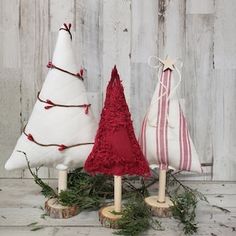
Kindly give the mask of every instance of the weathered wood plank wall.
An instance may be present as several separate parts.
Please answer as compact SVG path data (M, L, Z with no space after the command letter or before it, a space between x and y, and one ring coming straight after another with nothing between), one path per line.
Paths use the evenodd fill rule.
M43 82L47 71L45 66L52 55L57 35L57 30L64 21L73 23L74 45L78 66L83 66L87 71L86 86L97 117L100 113L105 90L112 66L116 63L122 77L128 102L130 106L135 127L138 136L140 125L151 98L156 82L156 71L147 64L149 55L157 55L163 58L167 54L173 57L182 58L184 63L183 72L183 81L180 92L188 120L191 134L200 156L202 162L213 165L205 169L209 174L204 179L223 180L236 180L236 126L235 122L236 118L236 45L235 41L236 33L236 19L234 15L236 8L236 0L106 0L10 0L0 0L0 149L0 177L29 177L28 173L21 171L5 172L4 163L9 156L23 127L29 116L35 102L36 94ZM51 177L55 176L54 170L45 169L41 170L40 175L44 177Z

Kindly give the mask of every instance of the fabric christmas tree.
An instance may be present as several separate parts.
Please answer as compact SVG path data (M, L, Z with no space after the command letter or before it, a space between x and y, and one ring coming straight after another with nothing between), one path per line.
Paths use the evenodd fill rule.
M82 166L84 162L91 150L94 140L97 125L91 110L91 105L88 101L86 91L83 82L83 69L78 73L77 67L75 63L72 46L72 35L70 31L71 25L64 24L60 29L52 61L48 63L49 71L41 90L38 94L37 101L27 124L22 133L11 156L4 167L9 170L27 167L27 163L24 155L17 150L22 151L26 153L31 167L42 166L53 166L59 169L66 169L68 168Z
M111 79L107 87L106 97L104 107L102 111L101 118L92 151L85 163L84 169L88 172L94 174L100 173L108 175L113 175L120 176L128 174L129 175L137 175L148 176L150 173L148 164L140 148L135 136L130 113L125 99L123 87L118 73L115 66L111 74Z
M93 149L85 163L84 167L86 171L92 174L97 174L99 173L109 175L114 175L114 205L107 206L99 210L99 219L104 226L107 227L116 228L116 222L121 218L122 200L122 175L134 175L149 176L150 172L148 164L140 148L135 136L129 111L124 94L124 90L118 73L115 66L111 74L111 79L107 87L106 97L104 107L102 111L99 127L97 132ZM120 214L115 214L114 212L118 213Z
M173 61L169 59L166 60L162 61L163 65L160 70L158 75L159 79L149 108L143 121L141 133L139 141L143 152L150 164L158 164L161 170L166 170L169 168L180 170L202 172L198 156L188 131L187 122L184 115L177 95L175 92L181 81L181 76L177 67L175 67ZM179 81L175 79L174 72L178 74L179 78Z

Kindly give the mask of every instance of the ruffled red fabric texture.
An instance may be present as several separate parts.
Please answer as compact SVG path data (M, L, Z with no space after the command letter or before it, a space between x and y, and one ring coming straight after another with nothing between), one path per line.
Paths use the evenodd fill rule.
M119 176L126 175L136 175L148 177L150 173L149 165L142 152L135 136L130 113L125 99L123 87L118 73L116 67L112 70L111 79L107 87L105 103L102 112L98 130L96 135L95 142L91 153L85 163L84 169L91 174L96 174L100 173L108 175L115 175Z

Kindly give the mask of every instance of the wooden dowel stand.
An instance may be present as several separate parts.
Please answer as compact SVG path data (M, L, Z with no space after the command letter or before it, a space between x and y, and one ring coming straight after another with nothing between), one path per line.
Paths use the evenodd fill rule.
M78 214L79 210L78 206L64 206L60 204L57 198L49 198L45 203L45 210L48 215L52 218L63 219L69 218ZM59 170L58 173L58 194L59 194L67 189L67 169L63 170Z
M59 170L58 173L58 193L59 195L61 191L65 191L67 188L67 170Z
M159 185L158 200L159 203L164 203L166 199L165 198L166 181L166 170L160 170L159 177Z
M163 217L170 217L171 215L171 206L173 206L173 204L169 198L170 197L166 197L165 191L166 187L166 170L159 170L159 189L158 196L152 196L145 198L145 201L146 203L150 208L154 216Z
M121 214L115 214L117 213L121 213L122 207L122 177L120 176L114 176L114 205L105 207L99 210L99 219L101 223L104 227L113 228L118 228L118 226L116 222L121 218Z
M122 191L122 181L121 176L114 176L114 198L115 212L120 213L121 211Z

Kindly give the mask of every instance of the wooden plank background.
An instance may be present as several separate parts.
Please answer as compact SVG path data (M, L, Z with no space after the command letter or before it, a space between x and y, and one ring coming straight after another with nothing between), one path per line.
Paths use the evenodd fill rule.
M209 163L213 166L205 168L206 174L198 178L218 180L236 180L236 111L235 107L236 95L236 19L234 15L236 10L236 0L103 0L0 0L0 151L0 177L16 178L29 176L27 172L21 171L6 172L3 165L10 155L18 137L31 112L36 99L36 93L41 87L47 72L46 64L52 56L57 36L58 29L64 21L73 23L74 45L78 67L82 66L87 70L86 86L98 119L101 110L104 93L110 74L112 66L116 64L120 72L125 88L125 92L130 108L136 132L138 136L141 121L150 101L157 79L157 72L147 64L148 57L154 55L164 58L167 54L173 57L181 58L184 63L182 74L183 80L180 92L187 116L191 134L201 159L201 163ZM44 168L40 172L41 177L52 177L56 174L54 170Z

